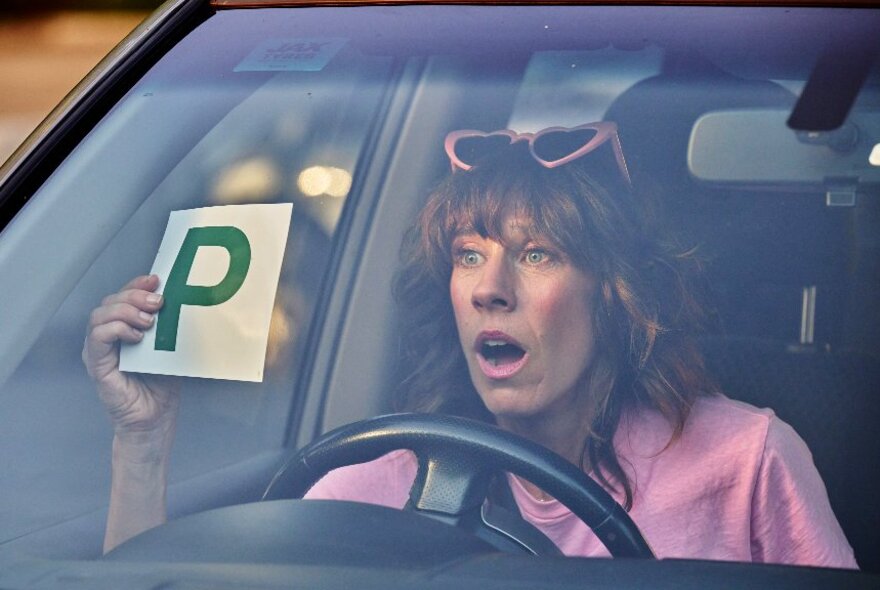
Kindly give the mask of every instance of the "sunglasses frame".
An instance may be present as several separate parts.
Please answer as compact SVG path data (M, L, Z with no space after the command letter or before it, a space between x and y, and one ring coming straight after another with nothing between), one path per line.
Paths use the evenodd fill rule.
M468 138L502 136L510 138L510 146L521 141L528 142L529 151L534 160L544 167L550 169L565 165L594 151L610 140L620 173L630 187L632 183L619 138L616 123L607 121L584 124L569 128L558 126L550 127L534 132L519 133L509 129L505 129L488 132L476 130L459 130L450 132L446 137L444 147L454 173L456 170L467 171L474 167L462 161L455 153L455 147L458 141ZM544 160L537 155L534 149L534 142L543 135L559 132L567 133L581 130L591 130L597 132L587 143L567 156L553 161Z

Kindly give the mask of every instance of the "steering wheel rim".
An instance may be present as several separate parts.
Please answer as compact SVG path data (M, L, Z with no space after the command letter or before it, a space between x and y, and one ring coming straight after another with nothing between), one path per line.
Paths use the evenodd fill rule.
M415 510L448 516L451 522L468 512L479 508L486 496L492 476L499 471L508 471L529 480L550 494L568 508L591 529L614 557L653 558L653 553L629 515L600 485L568 461L537 444L485 423L456 417L428 414L392 414L353 423L331 431L289 457L275 475L263 495L263 500L301 497L320 479L330 471L339 467L374 460L394 450L407 449L415 453L419 464L418 473L410 493L410 503Z

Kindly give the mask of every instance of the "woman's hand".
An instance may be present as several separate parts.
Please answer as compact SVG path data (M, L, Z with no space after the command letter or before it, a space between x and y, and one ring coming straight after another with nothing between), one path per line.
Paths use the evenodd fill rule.
M176 426L179 383L178 378L155 375L126 374L119 370L120 342L135 343L143 339L144 331L154 326L156 314L163 304L161 296L155 293L160 281L156 275L136 277L116 293L108 296L91 314L82 354L83 361L89 374L96 382L99 395L113 422L115 433L112 452L112 481L104 550L108 551L120 543L166 521L167 468Z
M152 327L157 313L163 303L162 296L153 292L158 288L159 278L154 275L136 277L116 293L107 296L91 314L82 354L83 361L90 376L95 380L99 395L113 422L117 435L141 437L152 432L167 431L169 421L173 422L178 404L178 384L176 378L163 376L128 374L119 371L120 342L135 343L143 339L144 331Z

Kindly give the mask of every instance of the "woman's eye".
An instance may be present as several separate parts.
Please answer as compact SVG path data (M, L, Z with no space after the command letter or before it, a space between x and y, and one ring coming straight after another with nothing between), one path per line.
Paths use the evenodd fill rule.
M474 266L480 263L481 258L480 254L474 251L470 250L466 250L459 253L457 257L458 262L463 266Z
M527 263L533 265L540 264L548 260L549 256L547 252L543 250L538 249L534 249L526 252L524 258Z

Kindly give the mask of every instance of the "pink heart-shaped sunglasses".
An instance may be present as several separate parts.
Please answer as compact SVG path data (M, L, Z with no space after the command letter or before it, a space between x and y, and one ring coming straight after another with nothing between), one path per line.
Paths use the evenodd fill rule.
M531 155L540 165L550 169L565 165L594 151L603 145L610 142L619 170L628 185L632 184L617 132L617 125L612 122L596 122L569 128L563 127L551 127L532 133L519 133L508 129L486 132L475 130L461 130L450 132L445 139L445 150L450 160L453 172L457 170L467 171L474 167L485 156L494 151L521 141L526 141Z

